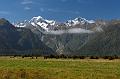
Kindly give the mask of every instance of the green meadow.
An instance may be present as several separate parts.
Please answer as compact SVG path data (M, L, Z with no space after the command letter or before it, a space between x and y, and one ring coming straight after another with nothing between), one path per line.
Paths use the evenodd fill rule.
M18 57L14 58L6 57L1 57L0 60L0 79L120 79L120 60L114 60L94 59L74 59L76 60L70 59L49 59L37 58L39 59L23 58Z

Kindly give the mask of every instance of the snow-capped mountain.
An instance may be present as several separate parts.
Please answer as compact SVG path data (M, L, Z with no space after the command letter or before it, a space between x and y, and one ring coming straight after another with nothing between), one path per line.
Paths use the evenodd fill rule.
M48 20L43 18L40 16L36 17L33 17L30 21L26 21L25 19L25 21L14 24L16 27L27 27L29 26L27 25L32 26L36 28L41 28L46 31L47 31L51 28L50 27L55 25L56 23L56 21L52 20Z
M31 20L27 21L25 19L25 21L14 24L16 27L24 27L31 28L32 25L32 29L36 29L43 32L46 32L60 30L65 30L65 28L70 29L68 28L72 29L71 28L67 26L72 26L73 28L77 28L73 26L75 26L79 24L79 25L90 24L94 23L96 22L92 20L88 20L86 19L81 17L77 18L76 18L73 20L69 20L66 22L62 22L64 23L57 22L53 20L49 20L45 19L40 16L36 17L33 17Z
M96 22L93 20L88 20L84 18L80 17L77 17L79 18L75 18L74 20L68 20L66 23L67 26L74 26L78 24L82 25L86 23L91 24Z
M21 22L15 23L12 24L15 25L17 27L26 27L26 26L28 23L28 21L26 20Z
M57 23L55 22L57 21L44 19L40 16L36 17L34 17L28 22L31 24L36 27L42 27L45 31L49 31L50 27L55 25Z

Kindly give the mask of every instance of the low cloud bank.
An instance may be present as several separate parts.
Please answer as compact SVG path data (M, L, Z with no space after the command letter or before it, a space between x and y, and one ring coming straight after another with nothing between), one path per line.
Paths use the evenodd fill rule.
M52 31L54 30L50 31L44 33L47 34L52 34L59 35L69 33L67 34L72 34L76 33L80 34L87 33L95 33L92 31L79 28L73 28L71 29L66 30L62 30Z

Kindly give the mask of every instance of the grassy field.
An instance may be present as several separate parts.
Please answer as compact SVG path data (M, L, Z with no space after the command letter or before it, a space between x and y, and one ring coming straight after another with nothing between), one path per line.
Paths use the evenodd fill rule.
M120 60L105 60L101 59L95 60L85 59L81 60L77 59L76 60L68 59L46 59L46 60L42 58L34 59L27 58L21 59L23 58L17 58L1 57L0 60L0 79L120 79Z

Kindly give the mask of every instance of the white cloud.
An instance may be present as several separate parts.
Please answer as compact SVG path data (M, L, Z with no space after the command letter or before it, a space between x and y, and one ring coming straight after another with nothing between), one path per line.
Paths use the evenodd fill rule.
M27 6L31 6L33 3L33 1L31 0L24 0L20 3L23 5L24 5L24 10L30 10L32 8Z
M40 8L40 11L43 12L44 12L44 8Z
M78 14L79 14L79 11L76 11L64 10L52 9L48 9L48 11L53 12L59 13L57 12L65 13Z
M25 0L20 3L24 5L30 4L33 4L33 1L29 0Z
M48 9L48 11L53 12L60 12L58 10L52 9Z
M89 30L87 30L79 28L71 28L73 29L63 30L51 31L45 32L45 34L52 34L59 35L68 33L69 34L78 34L91 33L95 33L93 31Z
M1 14L7 15L11 13L7 11L6 11L0 11L0 15Z
M24 7L25 10L30 10L32 8L28 7Z

